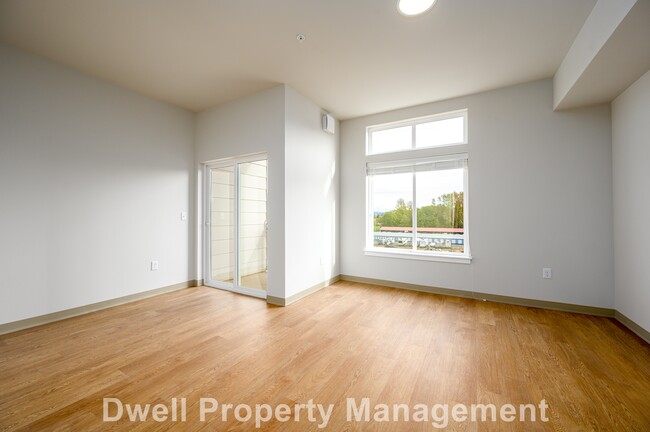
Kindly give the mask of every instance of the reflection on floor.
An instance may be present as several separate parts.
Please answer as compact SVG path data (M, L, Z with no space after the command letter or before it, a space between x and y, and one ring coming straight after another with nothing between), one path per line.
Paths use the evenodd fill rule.
M256 406L305 403L310 400L334 407L325 431L436 431L448 419L448 431L649 431L650 417L650 345L612 319L415 292L341 281L287 307L273 307L258 299L209 288L190 288L9 334L0 335L0 429L33 431L170 430L255 430L255 417L240 423L230 409L226 421L221 418L226 409L206 413L205 422L199 420L200 397ZM187 420L154 421L151 408L143 421L130 421L126 407L119 422L103 423L103 397L113 397L125 404L170 404L173 396L186 397ZM280 422L276 415L263 422L259 431L318 431L303 410L298 421ZM360 408L364 397L370 398L369 420L351 421L345 406L352 400ZM538 405L543 399L549 406L547 423L542 421L539 410L517 410L521 403ZM471 415L454 416L455 408L477 404L477 421L470 421ZM398 404L405 404L412 421L418 413L426 422L405 421ZM525 416L498 415L508 406ZM396 416L397 422L380 418L386 411ZM416 403L422 403L432 411L418 409ZM530 412L536 412L536 421L531 421ZM109 415L117 414L111 403Z
M256 273L250 275L242 276L240 286L243 287L262 290L266 291L267 287L267 272L266 271L262 272ZM229 283L233 283L232 279L225 282Z

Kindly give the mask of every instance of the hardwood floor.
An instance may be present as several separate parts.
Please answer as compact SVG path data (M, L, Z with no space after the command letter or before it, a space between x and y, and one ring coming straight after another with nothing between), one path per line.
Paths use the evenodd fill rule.
M220 411L207 415L205 423L199 420L199 398L216 398L220 403L277 404L316 403L335 405L326 430L435 430L431 423L346 421L346 398L369 398L373 404L478 404L538 404L543 398L549 403L549 422L451 421L447 430L479 431L536 430L573 431L650 431L650 346L614 321L609 319L419 293L340 281L286 308L273 307L260 300L204 287L188 289L0 337L0 430L93 430L116 429L143 430L254 430L254 421L238 422L232 414L223 423ZM186 398L187 421L147 422L129 422L126 414L116 423L102 423L103 397L119 398L124 404L171 404L172 398ZM262 424L262 430L318 430L318 422L309 422L304 413L300 422L271 420Z

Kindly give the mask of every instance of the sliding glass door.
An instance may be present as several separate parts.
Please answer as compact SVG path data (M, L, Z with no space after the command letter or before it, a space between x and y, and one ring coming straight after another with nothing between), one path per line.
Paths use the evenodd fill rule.
M267 195L268 172L266 156L258 155L219 161L206 166L206 237L206 284L214 287L265 298L267 286Z

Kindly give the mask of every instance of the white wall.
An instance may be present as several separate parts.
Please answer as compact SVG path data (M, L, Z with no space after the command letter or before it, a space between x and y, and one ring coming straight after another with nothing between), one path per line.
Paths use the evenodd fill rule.
M554 108L571 108L571 104L576 104L576 100L568 100L570 92L575 89L578 82L622 22L638 0L598 0L555 74L554 79ZM589 93L597 92L596 88L591 88ZM606 86L608 83L599 82L599 86Z
M200 162L265 151L269 158L269 295L286 298L340 273L350 275L495 294L613 308L612 157L609 107L605 105L559 113L552 112L553 92L550 79L465 97L346 121L341 124L341 169L337 135L323 134L320 124L321 109L289 87L283 85L196 115L160 103L6 46L0 46L0 193L3 198L0 214L0 324L97 302L203 277L199 258L202 246L190 220L200 221L200 200L195 202L195 182L200 179ZM467 265L364 256L365 187L364 156L366 126L465 108L469 108L470 168L470 223L473 264ZM617 208L643 193L645 170L638 168L647 150L647 126L640 117L648 111L648 73L614 103L614 161ZM647 303L648 275L642 272L643 244L630 254L627 243L616 248L617 290L616 308L648 329L642 305ZM618 212L616 230L626 231L628 220ZM635 215L647 219L648 207L638 201ZM554 279L542 280L541 267L553 267ZM149 260L160 260L158 272L149 271ZM189 221L180 221L180 211L190 211ZM342 219L339 249L339 209Z
M198 169L203 162L265 151L268 155L268 283L268 294L274 297L287 298L339 274L338 243L338 210L336 206L338 195L338 136L324 133L321 127L321 109L288 86L280 85L271 89L202 113L197 116L197 137L196 158ZM198 257L203 252L198 248Z
M340 271L338 256L338 219L339 183L338 160L338 136L326 133L322 130L321 121L322 109L288 86L284 86L286 90L285 121L285 182L286 186L285 205L286 229L286 297L291 296L338 275Z
M0 324L85 305L187 281L193 278L193 224L180 218L181 211L193 211L193 114L152 100L15 49L0 44L0 240ZM152 259L160 261L160 270L151 272L148 265Z
M268 260L268 294L277 297L284 297L285 276L285 219L284 212L285 194L284 189L285 185L284 114L285 92L283 84L271 89L198 114L196 128L196 146L197 178L201 178L201 163L226 158L255 153L266 152L268 156L268 240L269 255ZM198 235L197 257L202 257L202 245L200 233ZM200 259L196 268L198 278L203 278ZM200 209L201 199L197 203L199 211L197 223L201 226ZM202 191L199 187L198 197L202 196Z
M642 77L616 99L612 103L613 176L614 184L614 216L616 309L650 332L650 249L648 243L650 239L650 204L648 188L650 187L650 172L648 165L650 158L650 72L646 72Z
M553 112L553 90L551 80L543 80L461 98L403 109L341 122L341 274L492 294L602 307L614 307L613 272L611 129L609 104L567 112ZM445 112L465 108L469 109L469 225L473 263L468 265L366 256L363 252L365 237L365 175L364 168L365 128L371 125ZM542 280L542 267L553 268L553 280Z

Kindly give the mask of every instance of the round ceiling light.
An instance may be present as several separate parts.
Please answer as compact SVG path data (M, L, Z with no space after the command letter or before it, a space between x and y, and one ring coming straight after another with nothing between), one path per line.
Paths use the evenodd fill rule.
M400 13L406 16L415 16L423 13L429 10L434 4L437 0L398 0L398 9Z

